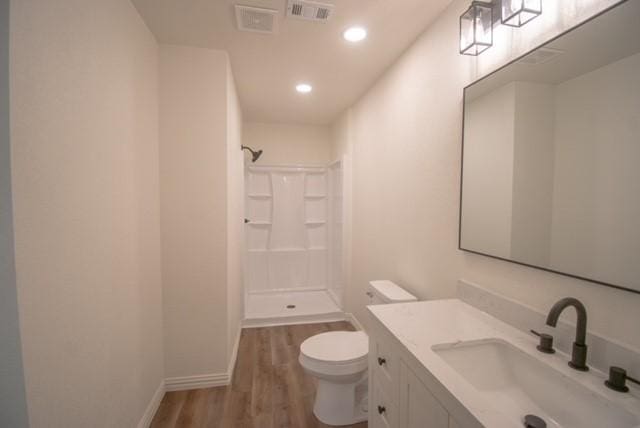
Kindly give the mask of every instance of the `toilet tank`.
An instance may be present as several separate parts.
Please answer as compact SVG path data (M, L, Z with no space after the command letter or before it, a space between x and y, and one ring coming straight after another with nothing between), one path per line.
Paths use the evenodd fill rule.
M397 303L417 301L417 298L393 282L388 280L375 280L369 282L368 290L367 291L368 305L386 304L393 303Z

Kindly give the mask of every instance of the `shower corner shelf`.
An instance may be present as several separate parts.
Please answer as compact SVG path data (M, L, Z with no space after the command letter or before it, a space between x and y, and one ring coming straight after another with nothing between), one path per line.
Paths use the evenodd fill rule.
M326 197L326 195L324 194L305 194L304 197L308 199L321 199Z
M262 199L269 199L272 197L271 194L249 194L247 195L249 198Z

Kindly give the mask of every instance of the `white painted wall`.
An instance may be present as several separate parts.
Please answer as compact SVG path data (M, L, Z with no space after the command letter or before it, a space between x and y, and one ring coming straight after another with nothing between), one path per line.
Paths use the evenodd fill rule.
M456 0L356 104L352 106L334 126L334 135L338 136L333 152L353 154L353 218L352 271L346 308L366 324L367 318L364 308L366 282L372 279L386 278L397 281L422 299L455 296L457 278L463 278L546 312L557 299L570 295L581 299L589 310L589 330L640 348L640 337L638 333L640 296L590 283L457 250L462 109L462 88L472 81L614 3L610 0L543 1L543 15L518 30L502 26L496 31L494 46L475 59L458 55L458 18L468 6L468 1Z
M557 115L555 133L556 147L555 156L555 177L552 244L551 249L553 267L619 284L634 285L640 290L640 281L637 274L640 257L640 229L636 226L640 215L640 193L638 189L640 170L636 164L640 156L638 137L640 130L640 54L636 54L558 85L556 91Z
M337 119L335 123L331 126L331 161L341 161L342 183L341 189L342 195L342 224L340 228L342 239L341 243L335 245L340 247L341 264L340 269L340 278L335 281L341 285L341 291L336 286L334 291L339 298L340 306L344 311L349 312L354 309L346 307L347 294L349 293L352 287L352 242L353 228L351 227L353 203L353 188L352 184L353 176L353 169L352 156L353 146L350 142L350 121L351 115L349 110Z
M239 148L241 119L227 55L224 51L166 45L160 46L160 173L162 232L162 257L166 378L190 376L226 374L232 345L235 339L242 307L240 266L242 245L242 204L242 155Z
M76 0L11 0L11 167L13 186L17 288L29 419L32 427L136 427L163 377L158 173L157 44L129 0L94 1Z
M237 93L233 74L229 63L227 63L227 198L227 280L228 292L227 297L228 321L227 356L228 360L233 357L234 347L239 337L244 310L243 266L244 248L244 158L241 150L242 140L242 112Z
M328 234L327 245L328 252L327 257L328 271L327 280L327 289L330 294L339 307L343 308L345 286L343 270L344 250L344 236L343 232L344 218L343 166L341 162L336 162L327 168L328 187L327 200L327 232Z
M212 50L165 45L160 46L160 159L162 230L162 252L166 377L174 377L225 372L227 365L227 297L226 292L227 270L227 177L226 114L227 56L225 52Z
M13 206L11 184L9 98L9 1L0 1L0 285L0 365L0 426L22 428L28 426L28 421L20 336L15 267L13 223Z
M330 127L325 126L269 123L245 123L243 130L243 144L257 150L261 148L264 152L255 165L313 165L326 166L330 159L331 147ZM247 164L251 163L249 154L245 157Z
M465 105L464 142L464 168L462 224L463 248L526 263L548 266L549 262L553 186L555 97L554 85L518 81L510 83L473 98L468 97Z
M510 258L512 249L512 224L514 199L514 174L516 95L516 83L510 83L470 101L465 105L465 143L464 158L465 172L463 192L464 200L462 215L463 221L462 225L463 247L470 250L485 252L505 258Z
M554 85L526 82L515 82L515 110L513 164L513 195L511 245L511 259L540 266L549 266L551 238L551 218L553 199L554 157L555 89Z

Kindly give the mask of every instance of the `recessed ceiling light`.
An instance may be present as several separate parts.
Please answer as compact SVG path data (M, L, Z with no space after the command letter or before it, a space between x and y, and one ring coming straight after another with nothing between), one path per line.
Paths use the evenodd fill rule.
M367 30L362 27L349 27L343 34L344 39L350 42L359 42L363 40L367 37Z
M306 83L301 83L296 85L296 91L300 93L310 93L312 90L313 89L311 85Z

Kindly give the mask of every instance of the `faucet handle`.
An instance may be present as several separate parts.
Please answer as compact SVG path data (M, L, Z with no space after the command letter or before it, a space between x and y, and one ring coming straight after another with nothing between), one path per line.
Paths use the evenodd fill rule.
M639 385L640 385L640 381L628 376L626 370L622 368L614 366L611 366L609 372L609 379L605 381L605 385L609 388L616 391L621 392L627 392L630 390L626 385L626 381L628 380Z
M541 352L549 354L553 354L556 352L553 346L553 336L545 333L540 333L534 330L529 331L540 338L540 342L537 346L537 349Z

